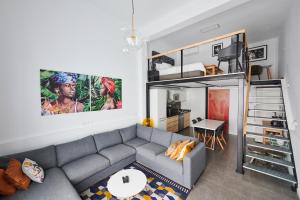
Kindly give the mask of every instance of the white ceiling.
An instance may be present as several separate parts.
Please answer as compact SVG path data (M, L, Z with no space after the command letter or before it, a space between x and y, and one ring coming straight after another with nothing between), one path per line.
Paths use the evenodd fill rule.
M159 34L165 34L191 24L215 14L250 0L187 0L135 0L135 11L137 28L145 38L154 38L153 36ZM99 12L106 12L111 15L111 19L106 19L113 23L116 22L124 27L129 27L131 24L131 0L110 0L106 1L102 0L90 0L88 2L99 8Z
M150 42L150 47L152 47L162 43L167 44L164 46L175 48L183 46L194 42L199 41L219 35L238 30L245 28L247 31L248 39L250 43L260 41L279 36L284 23L285 17L289 10L292 0L252 0L250 1L238 6L193 24L182 29L169 34ZM204 34L200 32L200 29L207 26L213 25L214 24L220 24L221 28L217 30Z

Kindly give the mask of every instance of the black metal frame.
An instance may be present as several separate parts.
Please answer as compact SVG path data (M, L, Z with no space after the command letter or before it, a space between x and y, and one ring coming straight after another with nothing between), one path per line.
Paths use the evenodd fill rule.
M237 167L236 172L243 174L244 172L243 167L245 151L245 145L244 129L243 123L244 121L244 82L243 80L239 80L238 93L238 101L239 105L238 107L237 130L238 134L237 139Z
M206 88L206 117L208 117L208 87L215 87L214 85L202 82L214 81L218 81L234 79L238 79L238 84L233 86L238 86L238 100L239 104L238 115L238 122L237 157L237 167L236 172L243 174L244 173L243 166L244 161L245 149L244 144L245 144L243 132L244 106L244 80L247 79L248 71L249 67L248 58L248 49L246 46L246 36L243 32L243 39L242 68L243 72L225 74L221 75L205 76L189 78L183 78L183 50L184 49L180 50L181 58L181 78L179 79L168 80L158 81L153 81L146 83L146 117L150 118L150 87L176 88ZM184 83L192 83L190 82L200 83L204 85L203 87L199 87L179 86L173 84ZM237 57L236 62L236 68L238 68L239 61ZM238 43L240 38L240 37L238 33L236 36ZM148 70L150 69L149 64L150 66L150 59L148 59ZM238 54L238 44L236 53Z

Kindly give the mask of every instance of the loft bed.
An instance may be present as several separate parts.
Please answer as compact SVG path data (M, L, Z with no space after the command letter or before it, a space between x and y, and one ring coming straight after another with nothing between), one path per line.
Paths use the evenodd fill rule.
M189 45L162 53L156 51L152 51L152 56L148 57L148 82L155 81L171 80L185 78L201 77L215 75L216 73L208 73L210 68L213 66L213 72L215 71L223 72L220 69L220 64L223 62L228 62L228 74L233 72L232 65L235 64L235 72L242 72L247 73L249 67L248 56L248 51L246 39L246 31L244 30L234 32L230 33L210 39ZM192 63L188 64L184 64L184 53L186 50L198 47L202 45L209 44L218 41L230 38L234 42L227 47L220 50L218 56L218 65L210 65L213 63L206 64L206 65L201 62ZM180 65L175 65L175 59L170 56L172 54L176 54L180 52ZM240 62L240 56L242 61L242 65Z
M150 118L150 90L154 88L206 88L206 113L208 113L208 89L215 87L236 87L238 90L238 114L237 129L238 133L237 138L237 165L236 172L243 174L243 165L245 150L243 132L244 134L244 99L246 80L247 82L247 93L249 93L250 82L249 71L249 65L248 50L246 38L246 30L242 30L227 34L207 40L189 45L187 46L162 53L156 52L152 52L152 56L148 58L148 81L146 84L146 118ZM203 64L198 62L188 65L183 65L183 54L184 50L200 46L201 45L208 44L216 41L225 39L226 38L235 38L235 42L229 48L225 50L224 56L218 56L218 68L221 62L228 62L228 74L223 74L211 75L207 73L207 67ZM175 66L175 60L168 55L175 53L180 51L180 66ZM232 72L232 62L235 63L235 72ZM168 66L161 66L161 64L166 65ZM239 60L240 56L242 61ZM226 58L226 52L228 56Z

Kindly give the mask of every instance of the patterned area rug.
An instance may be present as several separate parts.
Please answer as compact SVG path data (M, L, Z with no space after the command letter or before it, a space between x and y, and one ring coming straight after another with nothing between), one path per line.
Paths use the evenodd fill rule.
M161 175L146 167L136 162L124 168L127 169L136 169L142 171L146 175L147 179L147 183L143 191L133 197L129 198L132 200L185 200L190 192L190 190ZM109 177L97 183L85 191L81 193L82 200L117 200L119 199L108 192L107 188L107 184Z

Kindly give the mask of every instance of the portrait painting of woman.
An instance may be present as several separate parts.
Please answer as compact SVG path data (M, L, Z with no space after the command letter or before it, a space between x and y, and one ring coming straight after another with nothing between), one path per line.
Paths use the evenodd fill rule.
M40 70L41 92L41 99L42 115L51 115L67 113L73 113L90 111L90 101L89 76L75 73L54 71L46 70Z
M107 77L103 77L93 76L91 78L91 93L92 97L91 108L92 111L103 110L117 109L121 109L122 107L122 83L121 79L115 79Z

